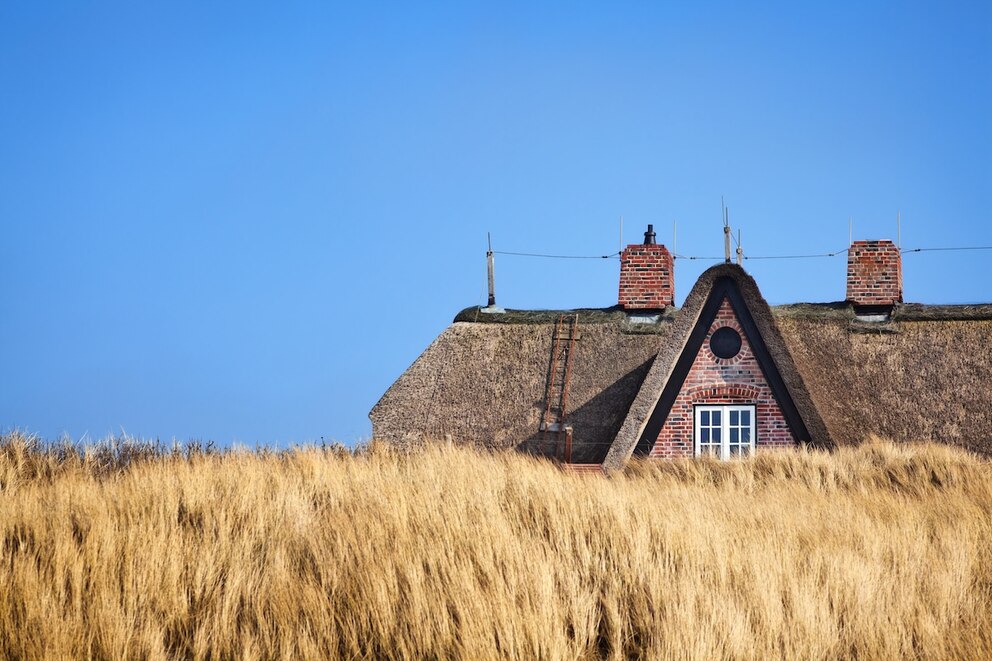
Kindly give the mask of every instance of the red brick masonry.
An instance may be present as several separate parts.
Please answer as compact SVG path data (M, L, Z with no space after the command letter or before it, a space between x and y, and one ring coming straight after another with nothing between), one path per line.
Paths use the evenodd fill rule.
M621 253L621 268L619 290L619 304L625 309L660 309L674 305L673 259L671 254L664 245L656 244L645 245L641 244L631 244Z
M897 246L887 239L875 241L854 241L848 252L847 288L846 299L857 305L892 305L902 301L902 280L901 255Z
M694 404L755 404L756 421L755 440L757 448L777 448L794 446L796 442L764 376L729 302L725 298L710 329L650 453L652 457L669 458L694 455ZM727 326L734 328L742 337L742 347L736 357L722 360L712 353L709 346L710 337L718 329Z

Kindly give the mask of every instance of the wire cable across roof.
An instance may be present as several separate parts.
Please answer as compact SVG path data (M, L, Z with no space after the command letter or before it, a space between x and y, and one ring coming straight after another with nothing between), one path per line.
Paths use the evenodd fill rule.
M980 250L992 250L992 246L977 246L975 247L942 247L926 248L904 249L900 251L904 254L907 253L912 253L934 251L957 251Z
M607 259L619 256L622 253L618 252L606 255L559 255L531 253L500 251L491 251L495 254L515 256L562 259Z
M612 259L621 255L621 251L605 255L564 255L502 251L492 251L494 254L538 258L567 259ZM823 253L787 255L763 255L757 256L743 255L744 260L800 259L832 257L846 254L849 249L843 249L838 251ZM925 247L901 250L901 254L939 251L965 251L992 250L992 246L967 246L963 247ZM686 255L674 253L672 258L690 260L706 260L723 261L725 257L713 256L700 256Z
M834 252L815 254L793 255L752 256L744 255L744 259L754 259L758 260L765 259L802 259L809 258L832 257L847 253L849 249L845 249Z

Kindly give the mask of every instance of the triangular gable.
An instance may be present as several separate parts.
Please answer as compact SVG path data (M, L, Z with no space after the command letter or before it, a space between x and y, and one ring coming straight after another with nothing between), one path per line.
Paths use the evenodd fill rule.
M803 442L809 441L810 435L743 297L734 279L724 276L716 281L710 293L668 380L634 450L634 454L644 455L650 452L683 387L692 367L696 363L706 338L724 302L728 302L752 353L787 425L796 441Z
M604 466L612 470L621 468L631 456L642 438L654 439L664 422L692 364L724 299L729 299L747 340L760 360L761 369L797 440L824 446L832 445L827 429L815 407L775 324L769 307L762 297L753 279L739 265L721 264L708 269L700 276L676 317L668 340L661 348L609 450Z

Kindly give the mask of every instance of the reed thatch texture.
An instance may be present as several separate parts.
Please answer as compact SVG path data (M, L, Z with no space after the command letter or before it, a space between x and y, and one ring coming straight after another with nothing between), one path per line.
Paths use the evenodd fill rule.
M393 385L370 412L375 438L406 446L449 436L458 441L488 448L519 447L538 454L553 455L555 448L553 437L539 433L554 326L557 314L541 318L534 316L508 324L497 315L482 315L479 322L457 321L447 328ZM624 316L604 322L601 316L585 315L597 323L583 323L583 313L579 312L580 338L574 351L568 403L568 424L573 425L573 462L601 462L667 333L668 321L652 324L652 333L626 323Z
M890 323L874 325L816 316L782 317L775 319L794 361L835 444L856 444L873 434L899 440L929 440L956 444L987 455L992 453L992 320L975 313L980 306L942 306L930 310L918 305L911 309L912 318L926 321L901 321L898 309ZM971 320L960 320L967 314Z

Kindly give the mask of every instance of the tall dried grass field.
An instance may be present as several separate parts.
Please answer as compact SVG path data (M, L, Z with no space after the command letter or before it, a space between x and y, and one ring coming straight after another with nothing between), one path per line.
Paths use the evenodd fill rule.
M608 478L563 473L552 464L527 457L439 447L404 456L376 447L355 453L316 448L276 452L159 451L138 445L90 451L44 446L17 433L0 438L0 655L5 658L601 658L987 658L992 651L992 464L951 447L874 443L830 453L807 451L766 454L729 464L702 460L639 464Z

